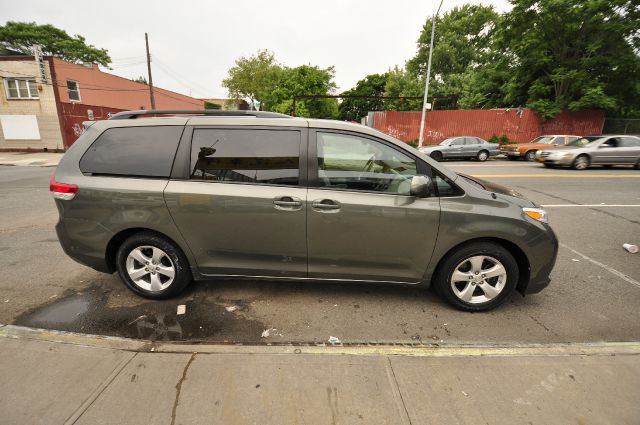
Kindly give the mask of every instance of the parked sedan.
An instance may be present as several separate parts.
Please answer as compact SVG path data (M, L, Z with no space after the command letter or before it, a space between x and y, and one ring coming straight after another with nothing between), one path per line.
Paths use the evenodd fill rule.
M437 145L419 148L421 152L430 156L437 161L445 159L476 159L479 161L485 161L491 157L497 155L501 152L498 149L498 144L488 142L478 137L472 136L459 136L446 139Z
M640 168L640 137L625 135L619 135L617 136L608 136L600 137L581 146L568 146L564 149L542 150L539 154L539 160L543 162L545 166L549 167L560 166L569 166L578 170L582 170L587 168L592 165L612 166L615 165L631 165L636 168ZM581 139L586 141L589 139Z

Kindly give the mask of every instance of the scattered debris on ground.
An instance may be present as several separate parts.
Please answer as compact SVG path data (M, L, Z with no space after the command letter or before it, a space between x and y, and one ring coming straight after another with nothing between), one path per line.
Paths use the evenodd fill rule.
M339 344L341 343L338 337L330 336L328 340L328 344L329 343L333 345Z

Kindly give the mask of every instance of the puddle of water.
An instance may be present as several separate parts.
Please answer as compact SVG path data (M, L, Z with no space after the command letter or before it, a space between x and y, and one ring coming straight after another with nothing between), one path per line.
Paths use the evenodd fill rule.
M41 323L45 325L64 324L70 324L77 320L82 315L86 313L90 304L90 300L82 296L75 296L49 305L37 311L32 315L31 320L36 323Z
M40 328L92 334L116 336L149 340L171 340L175 341L192 340L224 342L228 341L247 342L260 340L260 336L264 327L261 322L245 318L239 312L248 310L246 306L240 306L237 312L228 312L222 304L206 297L190 300L181 300L151 301L140 299L139 303L133 306L112 307L107 301L115 295L112 291L93 288L82 294L71 294L28 312L16 318L13 324ZM177 315L176 307L181 304L186 304L186 315Z

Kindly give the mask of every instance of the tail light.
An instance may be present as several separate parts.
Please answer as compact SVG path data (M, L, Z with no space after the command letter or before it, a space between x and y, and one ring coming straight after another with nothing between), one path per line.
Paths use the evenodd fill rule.
M55 172L50 179L50 191L55 199L65 200L69 200L73 199L78 191L78 186L76 185L55 182Z

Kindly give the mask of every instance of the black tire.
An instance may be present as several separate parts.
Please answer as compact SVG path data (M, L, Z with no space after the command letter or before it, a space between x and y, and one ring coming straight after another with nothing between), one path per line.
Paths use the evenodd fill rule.
M484 150L480 150L477 155L476 158L478 161L483 162L489 159L490 155L488 151Z
M151 299L165 299L173 297L179 294L193 280L188 261L180 248L166 238L156 233L150 232L141 232L133 235L124 241L118 249L116 256L116 268L121 279L128 288L140 296ZM172 281L165 289L154 291L145 289L135 283L127 271L127 258L131 252L140 247L149 247L158 248L165 253L175 273ZM161 273L158 273L158 278L160 278ZM167 258L163 258L164 262Z
M638 159L634 165L634 169L640 169L640 159Z
M527 151L524 157L525 159L526 160L531 162L536 160L536 151L534 150L529 150L531 151Z
M508 159L512 161L515 161L520 159L519 157L513 156L507 156Z
M584 170L588 168L590 164L590 161L588 156L583 154L576 157L571 165L573 169L578 170Z
M461 310L473 312L486 311L493 309L503 303L516 287L519 279L519 271L517 262L509 252L499 244L488 242L474 242L460 247L454 251L449 253L442 259L435 272L433 280L433 285L439 295L453 306ZM466 259L477 255L489 256L499 261L506 271L506 281L500 293L494 298L484 302L473 303L464 301L454 294L451 282L452 275L458 265ZM478 290L480 286L474 290Z
M440 162L443 160L443 156L441 152L437 151L430 153L431 158L438 162Z

